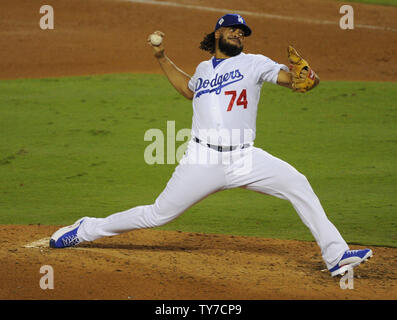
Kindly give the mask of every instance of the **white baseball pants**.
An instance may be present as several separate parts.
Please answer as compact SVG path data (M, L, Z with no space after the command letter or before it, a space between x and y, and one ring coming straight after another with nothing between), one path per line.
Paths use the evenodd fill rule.
M322 256L328 269L332 268L340 259L345 251L349 249L347 244L333 224L328 219L318 199L305 176L287 163L254 146L229 152L218 152L191 140L188 145L186 152L163 191L152 205L138 206L125 211L113 214L105 218L86 218L78 231L78 236L87 241L92 241L105 236L112 236L136 229L156 227L167 223L176 218L193 205L213 193L223 190L240 187L266 194L290 201L303 222L310 230L321 250Z

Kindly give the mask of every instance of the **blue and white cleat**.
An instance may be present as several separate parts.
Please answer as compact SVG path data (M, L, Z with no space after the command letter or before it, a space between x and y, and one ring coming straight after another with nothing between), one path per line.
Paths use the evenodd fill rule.
M81 218L72 225L68 226L62 228L57 231L51 236L49 244L51 248L63 248L76 246L80 243L84 241L83 240L77 236L77 231L84 219L85 218Z
M349 268L353 268L366 261L372 257L373 253L371 249L363 249L359 250L347 250L344 254L339 262L332 268L328 270L331 272L331 276L343 275Z

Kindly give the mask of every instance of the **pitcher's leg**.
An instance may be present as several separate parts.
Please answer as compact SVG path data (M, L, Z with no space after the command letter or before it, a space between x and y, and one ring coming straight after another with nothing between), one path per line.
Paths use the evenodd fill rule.
M156 227L167 223L179 216L187 209L207 196L223 188L225 183L224 173L221 167L216 165L196 165L185 164L178 165L163 192L159 195L154 204L135 207L125 211L113 214L105 218L86 218L78 230L78 236L85 241L91 241L106 236L114 236L135 229Z
M256 148L253 157L253 169L251 175L256 177L257 180L245 186L245 188L272 195L284 199L289 200L297 212L303 222L310 230L318 244L321 250L323 258L328 268L334 266L340 259L345 251L349 249L347 244L333 224L329 221L319 200L309 183L307 178L290 165L260 149Z

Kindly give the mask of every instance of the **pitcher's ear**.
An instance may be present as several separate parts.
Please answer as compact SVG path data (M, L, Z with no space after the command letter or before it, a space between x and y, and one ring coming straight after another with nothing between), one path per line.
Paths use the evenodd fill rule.
M221 32L219 28L217 31L215 31L214 35L215 39L219 39L220 37Z

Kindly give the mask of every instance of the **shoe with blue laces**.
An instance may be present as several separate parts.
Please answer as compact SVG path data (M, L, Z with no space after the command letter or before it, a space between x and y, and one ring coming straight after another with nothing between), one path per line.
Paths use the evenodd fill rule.
M84 218L81 218L72 225L64 227L60 229L53 234L50 239L50 243L49 244L51 248L63 248L76 246L80 243L84 241L83 240L77 236L77 231L81 224L84 220Z
M373 253L371 249L364 249L360 250L347 250L344 254L340 260L333 268L329 269L329 272L330 270L332 276L343 275L349 268L353 268L366 261L372 257Z

